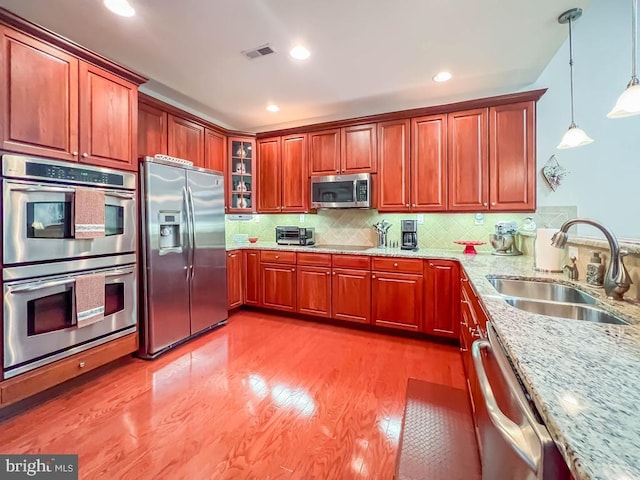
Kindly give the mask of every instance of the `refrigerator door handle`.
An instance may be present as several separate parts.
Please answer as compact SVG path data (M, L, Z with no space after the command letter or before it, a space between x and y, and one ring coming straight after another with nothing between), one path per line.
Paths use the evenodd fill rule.
M185 266L186 274L185 281L189 282L190 276L190 262L192 245L191 242L191 231L192 227L189 207L189 203L187 189L183 185L182 189L184 206L185 206L185 217L187 230L186 235L187 239L185 247L185 251L187 255L187 265Z
M190 276L192 279L194 275L195 247L195 210L193 198L193 194L190 186L188 186L188 203L189 211L187 216L190 217L191 221L190 253L189 268L190 272Z

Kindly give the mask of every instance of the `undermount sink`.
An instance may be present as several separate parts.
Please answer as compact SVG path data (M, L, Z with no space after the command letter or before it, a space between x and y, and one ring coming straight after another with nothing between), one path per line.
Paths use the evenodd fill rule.
M585 305L566 303L539 301L522 298L506 297L505 301L516 308L533 313L557 317L601 323L621 325L628 325L628 322L601 309Z
M598 302L596 298L573 287L552 283L526 280L522 280L495 278L488 278L488 280L498 292L506 296L557 302L575 303L595 305Z

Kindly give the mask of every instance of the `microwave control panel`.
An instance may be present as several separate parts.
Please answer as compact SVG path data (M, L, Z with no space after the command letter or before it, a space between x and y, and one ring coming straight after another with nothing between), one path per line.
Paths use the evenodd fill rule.
M367 182L366 180L358 180L356 183L356 201L359 202L366 202L369 198Z

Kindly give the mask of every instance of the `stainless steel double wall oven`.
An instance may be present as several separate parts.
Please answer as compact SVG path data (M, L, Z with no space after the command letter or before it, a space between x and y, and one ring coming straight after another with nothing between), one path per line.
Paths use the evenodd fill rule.
M8 378L136 331L137 326L136 285L136 177L134 173L46 159L6 154L2 156L3 276L4 377ZM95 189L104 193L104 236L91 239L81 239L74 236L74 204L77 188ZM75 283L78 277L94 274L104 275L104 319L86 326L77 326Z

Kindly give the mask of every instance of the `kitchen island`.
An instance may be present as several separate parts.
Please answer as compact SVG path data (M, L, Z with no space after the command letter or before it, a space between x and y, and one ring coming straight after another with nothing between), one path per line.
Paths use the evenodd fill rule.
M602 289L587 286L583 283L569 282L563 275L534 272L532 257L500 257L486 254L468 255L445 250L423 249L416 252L393 249L377 249L357 250L342 248L279 246L270 242L229 248L258 249L339 254L458 260L481 299L511 361L576 479L594 479L621 480L640 478L640 339L640 307L637 302L607 300ZM532 314L509 306L488 281L487 275L521 279L544 279L575 286L599 298L602 307L627 320L631 325L611 325Z

